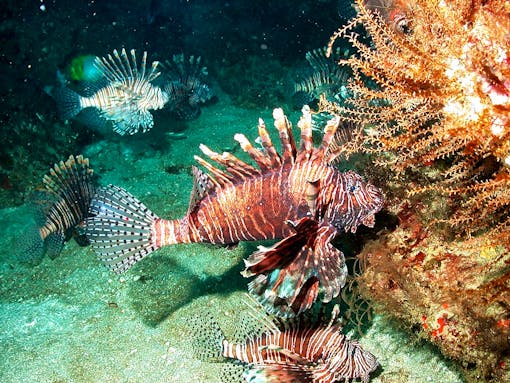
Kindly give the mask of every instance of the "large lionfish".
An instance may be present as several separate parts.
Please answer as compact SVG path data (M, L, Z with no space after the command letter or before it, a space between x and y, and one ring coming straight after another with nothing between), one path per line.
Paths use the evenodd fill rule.
M92 88L93 93L89 96L82 96L68 88L62 87L56 91L55 95L62 119L72 119L85 108L96 108L99 113L100 117L112 123L114 131L122 135L128 134L132 135L140 131L145 132L151 129L154 124L152 115L149 111L163 108L168 101L168 95L158 87L150 83L161 74L157 69L158 61L153 62L150 69L146 68L147 52L144 52L139 68L134 50L130 50L130 58L123 48L120 53L115 49L108 57L96 58L95 64L98 70L102 73L103 81L99 81L95 84L89 84Z
M37 225L32 233L24 237L24 243L21 247L23 254L20 255L22 259L31 263L39 263L46 253L51 259L57 257L60 253L65 240L75 233L75 229L82 223L87 216L91 201L96 189L93 177L93 171L89 165L89 160L80 155L75 157L71 155L65 162L61 161L53 166L43 179L44 188L37 193L34 203L37 209L38 219Z
M347 271L343 253L332 246L331 241L340 231L355 232L360 223L372 228L374 224L374 214L382 208L383 198L380 190L352 171L342 173L330 164L336 154L329 151L338 123L337 117L326 124L322 144L316 149L312 143L311 116L309 108L305 107L298 125L301 130L301 147L297 151L290 124L281 109L275 109L273 115L281 143L282 155L278 154L261 119L258 128L263 150L255 149L243 134L233 136L257 164L258 169L228 153L218 154L201 144L204 155L226 168L221 170L196 155L197 162L208 170L209 175L194 167L194 184L188 212L182 219L167 220L158 217L124 189L112 185L98 190L91 204L91 217L87 222L87 235L99 257L109 268L118 273L125 271L138 261L162 246L180 243L203 242L227 244L248 241L284 238L270 248L261 247L245 261L245 276L258 275L250 284L249 288L269 309L284 316L299 313L309 308L322 292L322 302L328 302L339 294L346 281Z
M179 54L173 56L171 61L167 59L164 64L163 84L162 86L169 99L169 107L177 119L184 120L191 120L197 118L201 113L200 105L205 103L213 97L213 93L206 81L208 73L206 68L201 65L201 57L191 56L187 57L183 54Z
M246 332L246 335L235 334L239 341L231 341L227 340L217 322L209 315L196 316L190 322L191 344L196 356L205 361L213 359L226 358L242 363L241 369L226 365L222 372L222 383L248 382L253 383L321 383L346 382L359 378L364 383L368 382L371 374L379 365L374 355L363 349L358 341L348 339L342 332L342 327L338 320L338 308L336 305L329 323L323 316L303 315L286 321L268 316L258 315L255 319L259 321L261 326L252 326L242 321L240 328L236 326L239 332Z

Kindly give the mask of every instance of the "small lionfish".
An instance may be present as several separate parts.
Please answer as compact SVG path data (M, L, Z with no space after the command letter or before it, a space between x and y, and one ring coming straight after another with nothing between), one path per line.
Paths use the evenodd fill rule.
M77 227L87 216L91 200L96 189L93 179L93 171L89 166L89 160L79 155L75 157L71 155L66 162L61 161L53 167L43 179L44 189L40 191L35 202L41 219L35 231L24 244L22 258L35 264L39 262L45 253L51 258L55 258L60 254L63 244L73 233Z
M350 96L349 92L346 87L348 78L351 74L350 70L346 67L339 66L338 61L342 55L338 48L331 56L327 57L326 54L327 48L324 47L307 52L305 57L310 66L310 74L298 82L294 83L293 90L293 99L299 102L299 105L303 105L302 101L311 102L319 99L322 94L330 101L335 102L341 102Z
M188 213L181 219L166 220L158 217L133 196L123 189L112 185L99 189L91 204L90 216L86 225L86 233L100 259L112 270L121 273L155 250L170 244L197 242L228 244L249 241L284 238L270 248L261 247L245 261L245 276L258 275L248 289L272 310L283 315L293 315L310 308L321 292L323 302L328 302L339 294L346 281L347 269L343 253L332 246L331 241L340 231L355 232L360 223L372 228L375 215L382 207L383 197L380 190L352 171L342 173L331 164L336 155L328 150L338 125L338 118L327 122L321 147L313 148L310 110L306 105L298 125L301 130L301 148L297 151L290 124L281 109L275 109L273 115L281 142L282 154L278 154L261 119L258 126L263 150L255 149L244 135L238 133L234 137L257 164L258 169L240 160L228 152L218 154L201 144L201 151L212 160L226 168L221 170L198 156L194 157L210 174L193 167L194 183Z
M337 318L338 311L336 307L329 323L321 316L302 315L287 321L268 317L259 317L262 329L249 331L246 337L238 343L227 340L217 322L209 315L195 317L191 322L191 341L195 354L202 360L228 358L242 363L241 369L223 369L221 381L225 383L247 382L252 383L320 383L346 382L360 378L363 383L368 383L371 374L379 365L374 355L363 349L358 341L348 339L342 332L342 327Z
M200 105L208 101L213 97L213 93L209 86L205 82L208 74L206 67L201 67L201 57L190 56L189 59L182 54L172 56L172 61L168 60L164 62L163 88L169 99L169 107L177 118L181 120L191 120L197 118L201 112Z
M130 51L130 58L123 48L120 53L115 49L108 57L96 58L95 64L104 77L103 81L93 84L98 89L92 89L93 93L90 97L82 96L68 88L64 87L56 91L55 96L62 118L67 120L74 117L85 108L96 108L102 118L112 123L114 131L122 135L127 134L133 135L139 131L146 132L154 126L153 117L150 111L163 108L168 101L168 95L158 87L150 83L161 74L157 69L158 64L156 60L148 71L146 67L147 52L144 52L139 68L136 59L135 50Z

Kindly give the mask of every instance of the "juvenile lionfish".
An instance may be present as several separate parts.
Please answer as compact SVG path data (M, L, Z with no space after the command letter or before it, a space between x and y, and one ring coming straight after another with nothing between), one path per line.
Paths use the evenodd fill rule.
M171 62L170 59L164 62L163 88L169 99L169 107L177 118L181 120L191 120L197 118L201 112L200 105L205 103L213 97L213 92L207 84L206 79L208 74L206 68L201 65L201 57L190 56L186 58L183 54L173 55Z
M120 53L115 49L108 57L96 58L95 64L103 77L103 81L90 84L92 94L88 97L80 95L71 89L64 87L57 90L55 95L61 116L65 120L73 118L85 108L96 108L101 118L112 122L113 130L121 135L134 134L139 131L146 132L154 126L153 116L149 111L163 108L168 100L167 94L152 83L161 73L157 70L158 62L153 62L150 69L146 69L147 52L144 52L139 68L134 50L130 50L130 58L123 48Z
M307 52L305 57L310 67L309 73L306 76L302 76L301 80L293 84L293 100L300 102L299 105L303 105L303 100L306 103L319 100L320 96L324 95L326 99L332 102L342 102L350 96L347 86L347 81L351 75L351 70L347 67L338 65L338 60L343 57L339 49L335 50L328 58L326 55L327 48L324 47Z
M298 126L301 130L301 148L297 151L290 124L281 109L275 109L273 115L281 143L282 155L278 154L261 119L258 127L263 150L255 149L244 135L238 133L234 137L257 164L258 169L228 153L218 154L201 144L201 151L212 160L226 168L221 170L198 156L194 157L210 174L193 167L194 181L188 213L181 219L166 220L158 217L124 189L112 185L99 189L91 204L90 217L87 221L87 235L99 257L110 269L118 273L125 271L138 261L162 246L180 243L201 242L228 244L249 241L284 238L270 248L261 247L245 261L245 276L258 275L249 285L250 291L271 310L284 316L299 313L310 308L321 292L323 302L328 302L339 294L346 281L347 269L343 253L332 246L331 241L340 231L355 232L360 223L372 228L375 215L382 207L383 197L380 190L352 171L342 173L331 164L336 155L329 150L339 120L333 119L326 125L322 144L317 148L313 148L310 110L305 106Z
M338 311L336 306L330 321L325 321L324 315L315 316L303 315L286 321L268 316L256 318L262 322L260 328L242 329L245 325L241 321L241 330L247 331L246 338L237 342L227 340L217 322L209 315L204 315L191 319L191 343L196 356L205 361L213 359L226 358L242 363L242 368L223 369L221 382L226 383L248 382L253 383L320 383L346 382L360 378L363 383L368 383L371 374L379 365L374 355L363 349L358 341L348 339L342 332L342 327L337 318Z
M87 216L91 200L96 188L93 179L93 171L89 166L89 160L79 155L75 157L71 155L65 162L61 161L53 166L49 173L43 177L44 188L38 192L34 202L37 209L38 218L37 226L22 246L23 251L22 258L31 263L39 263L46 253L51 259L57 257L60 253L65 240L69 239L77 227Z

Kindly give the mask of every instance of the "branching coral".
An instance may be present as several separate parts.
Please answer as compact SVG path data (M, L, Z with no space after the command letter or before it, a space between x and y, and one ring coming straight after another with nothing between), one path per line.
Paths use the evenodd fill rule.
M347 120L357 123L365 134L363 151L374 154L374 161L401 178L420 171L420 177L411 177L413 183L409 191L412 196L431 191L449 197L451 211L446 221L461 232L470 234L489 230L495 238L509 240L510 221L510 4L504 0L473 1L449 0L357 0L358 15L334 35L329 45L331 50L336 39L345 37L356 49L358 53L340 63L351 67L354 73L349 86L354 96L347 107L323 101L322 108L344 116ZM361 23L370 38L361 33L358 28Z

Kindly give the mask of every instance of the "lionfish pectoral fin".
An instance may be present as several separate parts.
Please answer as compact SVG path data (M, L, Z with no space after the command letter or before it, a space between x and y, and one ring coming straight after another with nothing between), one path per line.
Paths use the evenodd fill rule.
M322 292L322 302L328 302L339 294L346 281L347 271L343 254L330 244L337 232L334 227L326 225L320 225L314 220L305 216L293 226L296 232L270 248L257 251L245 261L247 267L243 275L248 276L259 274L249 285L249 290L269 311L284 316L292 316L300 313L310 308Z
M124 272L137 262L151 253L158 248L153 240L152 228L157 217L142 203L124 189L113 185L98 189L90 204L89 217L86 221L86 235L98 257L108 268L117 273Z
M44 242L46 249L46 254L50 259L54 259L58 257L62 251L65 239L64 233L56 232L49 235L45 238Z
M316 230L317 222L309 217L301 218L297 223L291 222L287 222L296 232L280 241L271 247L265 247L259 246L258 251L254 252L245 262L246 269L242 274L247 277L263 273L277 269L285 269L293 260L306 243L310 235Z
M192 317L187 324L187 335L190 339L190 343L193 353L197 359L211 362L221 360L223 359L223 348L226 342L225 337L218 323L210 313L202 313Z

